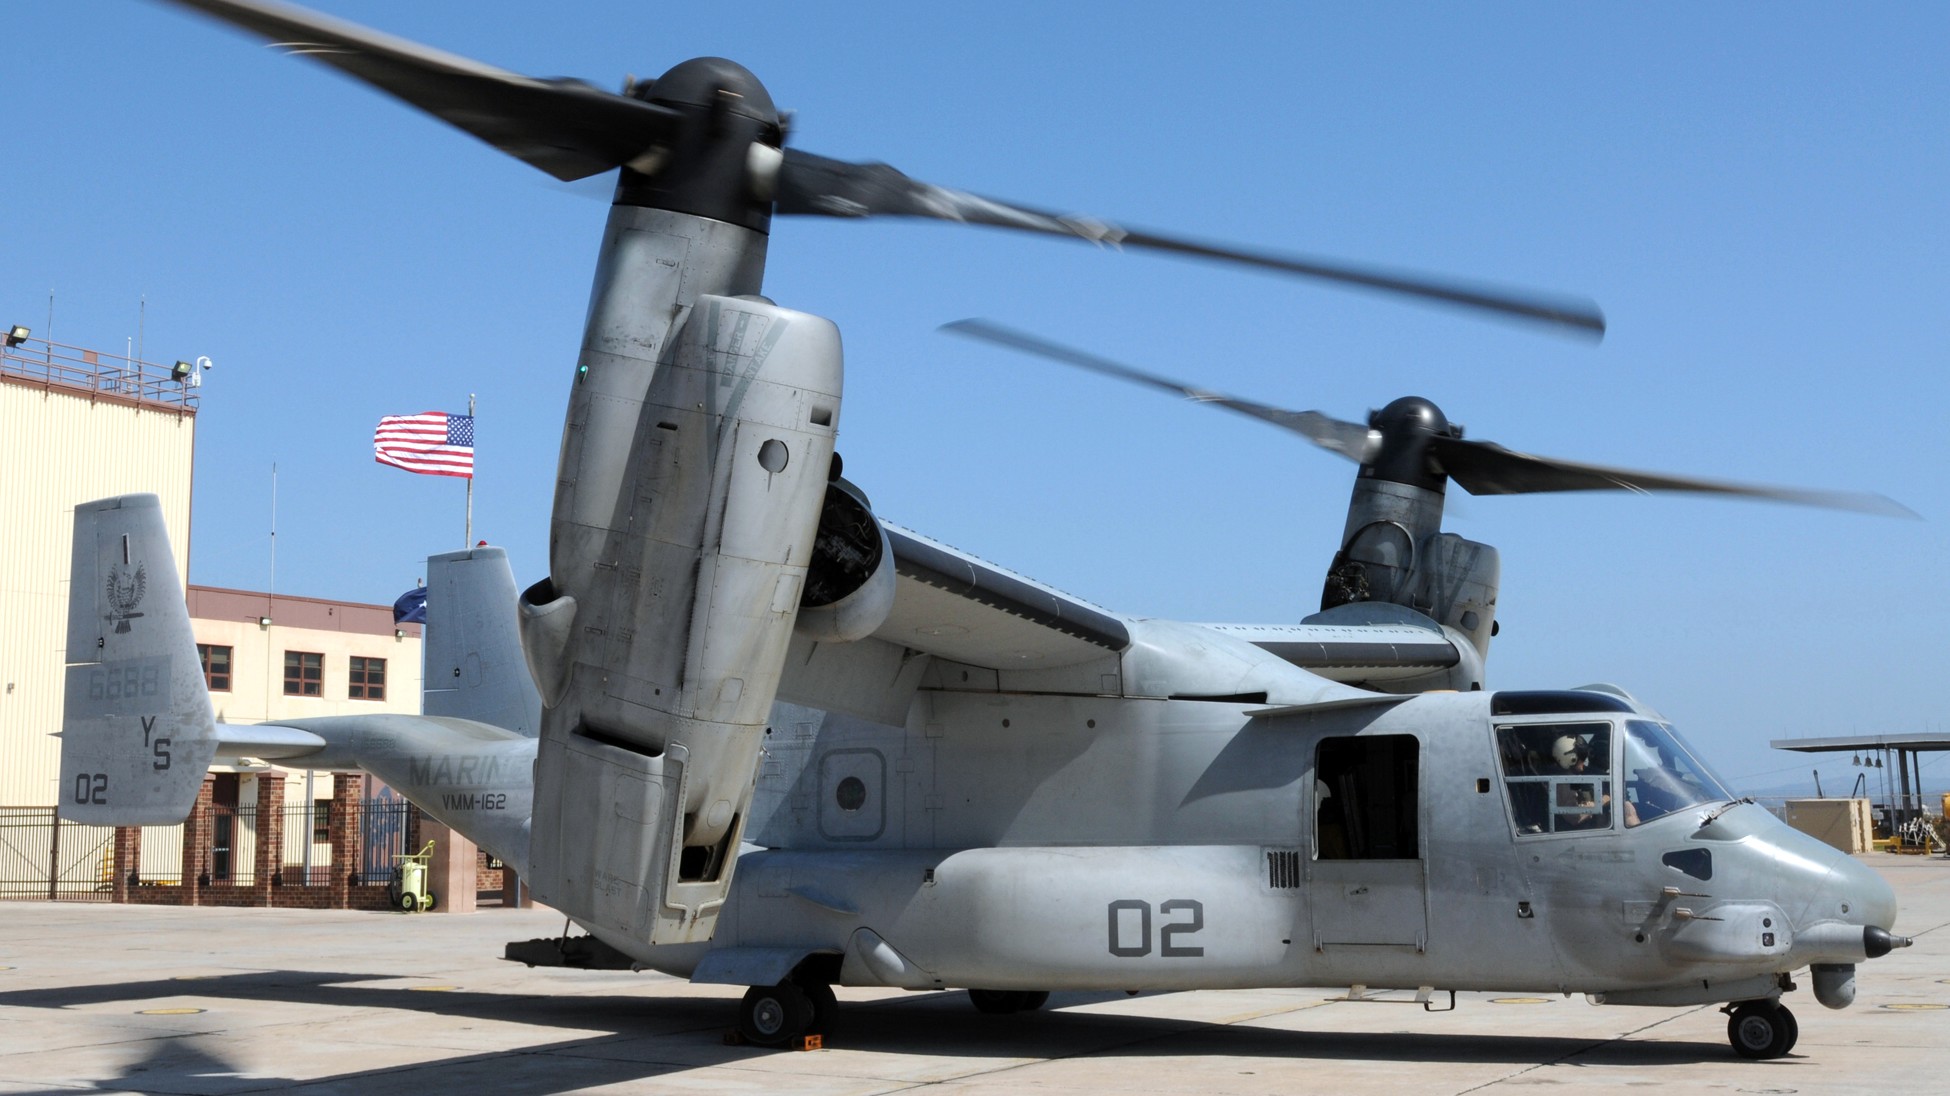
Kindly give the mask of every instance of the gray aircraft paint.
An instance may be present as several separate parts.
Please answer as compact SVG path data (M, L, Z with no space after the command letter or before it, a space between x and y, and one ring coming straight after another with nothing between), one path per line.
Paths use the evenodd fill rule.
M741 866L710 944L655 945L591 918L585 927L646 966L704 979L759 984L782 977L810 954L836 956L841 980L853 984L1039 989L1201 988L1340 984L1594 993L1616 1003L1677 1003L1769 994L1778 971L1863 959L1862 926L1889 926L1895 913L1887 886L1861 865L1748 805L1705 803L1628 828L1524 835L1495 749L1497 727L1570 722L1608 727L1657 715L1618 695L1604 701L1620 711L1493 717L1489 692L1379 695L1324 680L1228 629L1129 620L1131 646L1112 660L1127 696L1006 693L946 662L889 679L907 700L899 723L779 702L766 725ZM260 727L214 728L205 712L200 749L299 756L310 766L369 770L518 870L528 866L536 739L456 716L341 716ZM1321 856L1321 742L1354 738L1414 744L1416 848L1389 860ZM430 633L451 613L481 625L476 641L505 651L513 617L474 610L505 594L507 562L496 554L462 570L454 555L436 560L430 573L452 593L429 604ZM162 536L154 507L95 505L79 511L111 557L82 559L76 575L115 570L123 533L139 546ZM193 656L181 600L158 602L122 655L141 662ZM1670 865L1671 854L1710 854L1710 884ZM101 736L85 706L70 724L70 750ZM1167 700L1163 696L1249 693L1266 702Z
M157 496L142 494L77 505L71 563L59 803L61 817L77 822L140 825L180 821L214 756L213 717Z
M540 734L541 699L528 672L517 630L515 581L504 549L487 545L428 558L428 618L440 626L425 628L423 711L425 715L458 717L506 729L531 738Z
M454 714L259 732L257 746L387 769L490 831L472 782L517 773L521 751L534 750L533 827L522 868L540 895L644 963L752 985L740 1026L761 1042L790 1039L820 1010L820 983L1118 988L1358 980L1365 984L1588 988L1614 1001L1740 1000L1731 1038L1741 1053L1778 1057L1793 1043L1793 1018L1773 1004L1792 965L1819 956L1840 965L1888 946L1889 888L1743 804L1691 805L1632 829L1585 833L1550 832L1595 815L1573 794L1589 777L1534 772L1539 742L1512 751L1481 688L1501 574L1495 549L1439 531L1447 482L1481 493L1617 488L1710 491L1873 509L1864 498L1749 487L1549 460L1468 439L1428 400L1404 396L1360 424L1244 403L1100 360L1089 366L1278 423L1362 465L1319 613L1296 628L1248 633L1118 616L905 531L824 521L841 486L826 484L841 393L837 330L760 298L770 220L777 214L928 216L1218 258L1603 332L1596 307L1184 241L1080 216L1060 217L920 182L883 163L851 164L784 147L787 126L760 80L732 61L697 57L615 96L579 82L538 80L262 0L178 0L354 76L564 180L621 168L567 403L546 578L519 596L521 646L543 701L540 741L478 721L526 723L527 708L485 700ZM843 588L879 591L794 629L814 550ZM1656 724L1647 710L1561 694L1614 744ZM115 739L116 726L102 718L72 742L79 758ZM1817 970L1817 997L1843 1004L1845 978ZM175 784L132 788L160 800Z

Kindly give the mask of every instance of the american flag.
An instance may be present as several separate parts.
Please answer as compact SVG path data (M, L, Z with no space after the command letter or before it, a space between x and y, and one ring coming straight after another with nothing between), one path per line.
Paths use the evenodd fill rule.
M474 420L472 416L430 411L413 415L387 416L380 420L374 436L375 461L416 473L471 478L473 474L474 450Z

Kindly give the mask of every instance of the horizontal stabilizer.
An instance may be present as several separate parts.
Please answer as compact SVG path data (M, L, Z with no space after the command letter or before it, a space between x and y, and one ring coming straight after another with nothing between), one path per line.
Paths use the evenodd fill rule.
M378 773L389 759L433 753L464 753L507 742L527 740L520 733L473 720L408 713L371 713L356 715L307 717L253 725L219 728L222 755L229 758L303 760L303 768L340 771L361 770Z
M276 761L302 757L316 753L325 747L326 741L316 734L300 729L267 723L250 725L217 724L217 756L228 761L245 760Z

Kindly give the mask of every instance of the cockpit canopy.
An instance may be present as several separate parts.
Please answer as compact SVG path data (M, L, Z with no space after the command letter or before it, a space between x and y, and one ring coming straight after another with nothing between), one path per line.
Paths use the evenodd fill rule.
M1629 829L1691 806L1732 799L1730 792L1669 724L1645 716L1625 699L1590 693L1531 694L1527 699L1552 698L1557 716L1542 703L1495 704L1495 739L1514 823L1520 835L1612 830L1621 822Z

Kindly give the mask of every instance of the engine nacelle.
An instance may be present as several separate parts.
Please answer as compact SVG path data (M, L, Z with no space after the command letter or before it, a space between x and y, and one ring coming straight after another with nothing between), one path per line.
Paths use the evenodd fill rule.
M798 635L817 642L851 642L867 637L880 627L892 610L895 594L895 562L891 543L863 491L843 478L833 478L827 486L809 570L795 626Z
M664 333L667 315L642 306L633 277L664 278L674 268L658 259L672 238L622 243L606 254L620 272L600 284L582 360L589 367L565 430L561 493L551 533L551 579L530 589L519 605L525 656L546 700L537 755L529 879L537 899L588 925L652 944L708 941L728 893L770 714L805 584L832 462L842 382L839 334L831 322L755 298L699 294L681 324ZM634 355L669 338L656 361Z
M1439 481L1406 484L1364 471L1354 486L1342 547L1331 564L1323 590L1322 611L1353 603L1382 602L1405 606L1465 635L1480 657L1486 658L1490 639L1495 633L1495 615L1501 564L1496 548L1440 531L1444 494Z

